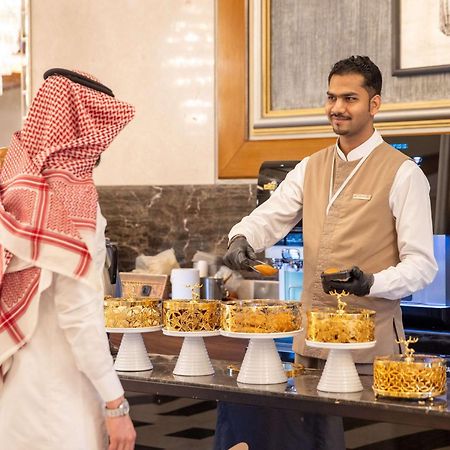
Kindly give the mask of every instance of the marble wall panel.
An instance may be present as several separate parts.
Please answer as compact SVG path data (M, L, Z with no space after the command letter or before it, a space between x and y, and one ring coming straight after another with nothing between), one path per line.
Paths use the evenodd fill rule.
M226 249L228 233L231 227L256 206L256 184L240 184L238 185L188 185L156 186L98 186L101 209L108 222L106 234L111 240L119 243L120 270L127 271L134 269L136 255L140 254L153 255L173 247L180 265L185 266L190 264L193 256L197 250L223 255Z

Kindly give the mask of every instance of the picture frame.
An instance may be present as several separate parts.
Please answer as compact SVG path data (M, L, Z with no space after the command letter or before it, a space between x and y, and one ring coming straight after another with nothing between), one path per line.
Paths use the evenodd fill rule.
M444 0L398 0L392 0L392 75L399 77L450 72L450 0Z
M264 107L264 92L271 95L270 59L271 45L269 40L273 30L263 34L264 24L269 26L273 0L217 0L217 125L218 159L217 175L219 179L234 179L257 178L262 162L270 160L300 160L335 142L332 130L328 136L319 120L326 119L322 109L316 114L300 107L298 112ZM372 2L368 0L361 0L365 7L356 9L363 14L356 22L360 36L349 35L359 43L369 28L380 38L367 41L370 48L362 50L363 54L373 55L385 70L383 77L383 89L385 93L390 92L392 100L385 96L381 110L376 116L376 128L384 135L450 133L450 73L431 74L425 73L421 76L392 76L392 2ZM334 2L330 1L330 5L341 8L351 8L353 0ZM252 42L260 41L263 48L252 51ZM259 103L252 91L259 93ZM334 41L327 41L334 48ZM310 123L299 123L306 120Z
M142 298L144 297L161 299L168 298L168 275L157 275L141 273L127 272L120 272L119 274L121 282L122 292L122 297Z

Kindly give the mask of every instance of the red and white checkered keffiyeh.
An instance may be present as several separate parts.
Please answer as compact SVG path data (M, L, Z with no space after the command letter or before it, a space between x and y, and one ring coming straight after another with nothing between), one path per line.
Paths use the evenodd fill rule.
M36 326L39 283L42 269L78 279L98 290L100 281L94 269L90 252L80 233L96 232L97 194L92 178L93 169L100 155L135 114L133 107L110 96L72 81L60 75L53 75L45 81L35 97L22 130L14 134L5 160L0 172L0 381L7 367L6 361L29 340ZM29 264L28 268L16 271L6 270L14 254Z

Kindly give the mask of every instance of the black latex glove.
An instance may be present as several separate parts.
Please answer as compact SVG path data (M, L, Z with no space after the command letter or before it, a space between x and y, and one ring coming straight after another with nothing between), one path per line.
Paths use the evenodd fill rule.
M362 270L355 266L350 270L350 279L347 281L336 281L324 279L322 276L322 284L324 292L328 293L335 290L339 292L344 290L349 293L358 296L365 296L369 294L371 286L373 285L374 279L373 274L365 274Z
M256 255L253 248L250 245L247 240L244 236L240 236L234 239L233 239L223 259L223 263L230 268L235 270L248 269L249 264L250 260L256 260Z

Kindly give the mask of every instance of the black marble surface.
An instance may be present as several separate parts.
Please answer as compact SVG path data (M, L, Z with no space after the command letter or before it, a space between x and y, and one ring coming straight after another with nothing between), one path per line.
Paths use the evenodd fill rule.
M405 326L405 332L407 336L416 337L418 338L418 342L413 345L416 353L421 353L437 355L447 358L448 370L450 369L450 332L446 331L406 328Z
M219 185L121 186L102 186L98 188L101 209L108 222L106 234L113 241L119 243L120 271L129 271L135 267L135 259L139 254L154 255L162 251L173 247L180 265L185 266L191 264L192 257L197 250L223 255L226 249L228 232L233 225L255 208L256 202L256 184L225 184Z
M215 375L196 377L177 376L172 374L177 356L150 355L154 367L152 371L134 372L118 372L125 390L148 393L164 394L185 397L226 401L252 405L262 405L279 408L296 409L305 411L371 420L416 425L433 428L450 430L450 409L448 405L448 394L434 399L433 403L423 401L376 399L371 388L372 376L359 376L365 390L355 393L322 393L316 389L321 375L320 370L308 370L303 374L295 378L289 378L286 383L270 385L248 385L236 382L236 374L231 374L228 368L230 362L213 360Z

